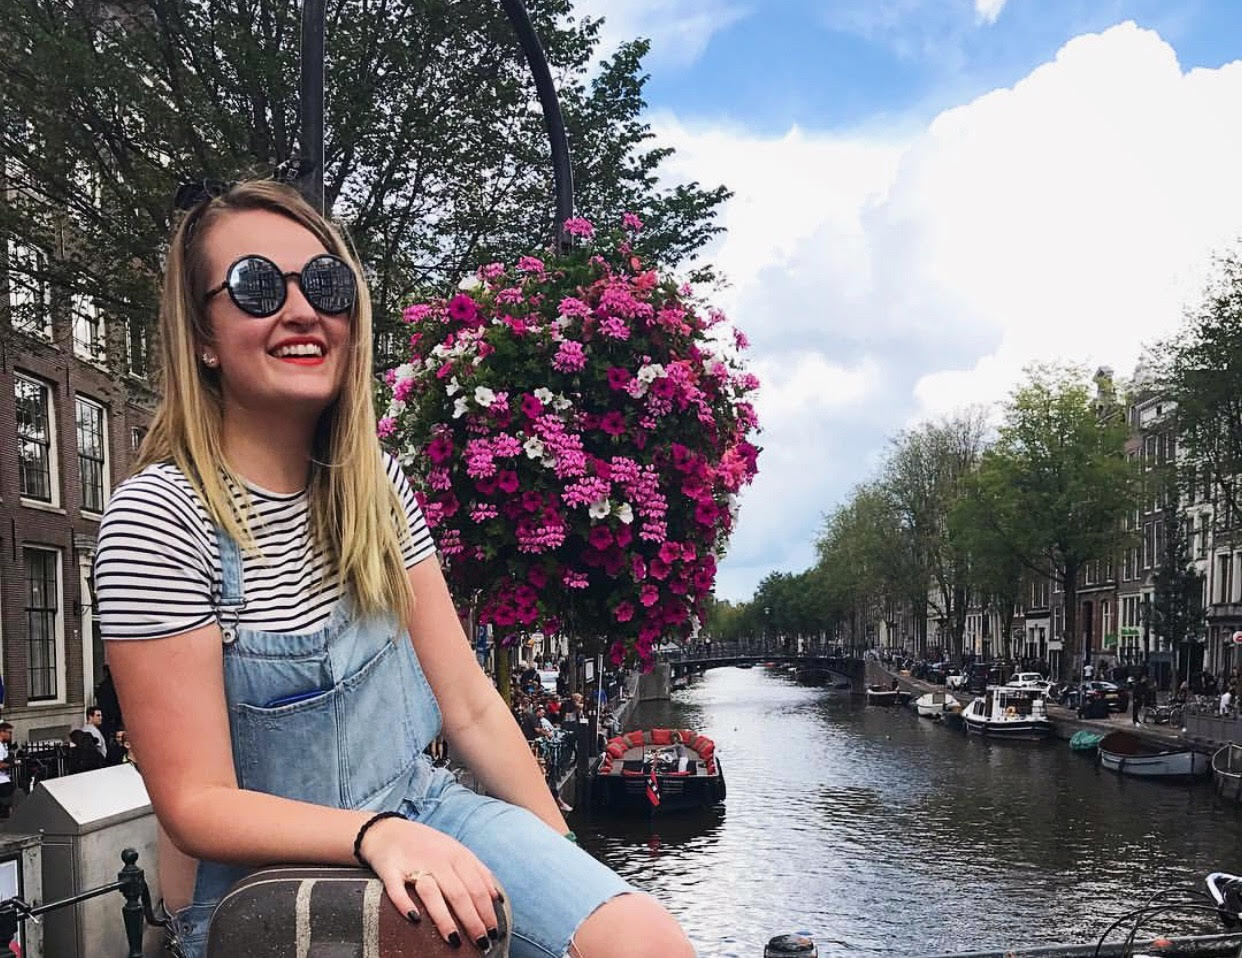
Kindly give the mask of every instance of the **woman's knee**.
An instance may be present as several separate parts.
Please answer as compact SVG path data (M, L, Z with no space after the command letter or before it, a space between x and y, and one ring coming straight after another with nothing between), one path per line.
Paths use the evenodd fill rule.
M694 958L695 952L678 923L660 904L646 894L632 893L615 897L601 906L585 920L573 937L570 952L571 958Z

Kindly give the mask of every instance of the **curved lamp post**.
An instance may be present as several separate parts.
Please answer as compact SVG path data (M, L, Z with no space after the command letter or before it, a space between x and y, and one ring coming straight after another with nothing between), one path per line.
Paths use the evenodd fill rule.
M565 247L564 221L573 215L574 197L571 161L562 113L547 58L522 0L499 0L514 28L532 74L544 117L550 145L555 187L555 236L559 247ZM303 0L301 30L300 153L310 166L300 188L321 213L324 207L323 164L323 138L324 36L325 0Z

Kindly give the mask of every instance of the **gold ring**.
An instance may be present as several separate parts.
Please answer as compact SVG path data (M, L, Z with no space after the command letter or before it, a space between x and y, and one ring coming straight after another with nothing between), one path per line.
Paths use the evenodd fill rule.
M405 877L405 882L412 885L417 883L420 878L426 876L430 876L430 872L422 870L418 870L407 873Z

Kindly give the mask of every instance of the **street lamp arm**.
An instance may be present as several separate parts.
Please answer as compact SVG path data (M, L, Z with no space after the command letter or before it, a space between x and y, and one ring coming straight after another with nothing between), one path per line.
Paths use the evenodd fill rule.
M567 242L563 224L574 213L574 191L571 161L563 116L547 58L522 0L500 0L516 32L532 73L547 128L552 158L555 187L555 235L558 247L563 250Z

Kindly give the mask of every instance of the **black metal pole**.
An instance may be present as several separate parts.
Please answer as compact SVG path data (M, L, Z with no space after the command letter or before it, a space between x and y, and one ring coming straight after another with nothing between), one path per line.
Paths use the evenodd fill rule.
M574 215L574 190L570 155L563 117L547 59L522 0L500 0L516 32L532 73L546 123L551 151L555 184L556 241L561 250L566 247L565 220Z
M309 166L300 185L303 193L319 212L324 212L324 182L323 178L324 148L324 46L325 0L303 0L301 29L300 140L300 156Z

